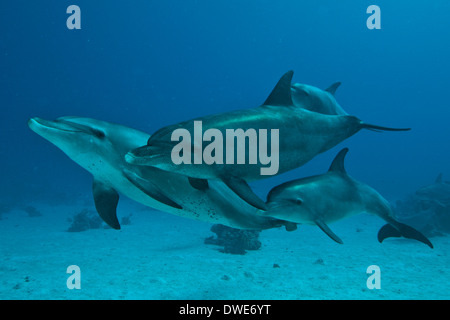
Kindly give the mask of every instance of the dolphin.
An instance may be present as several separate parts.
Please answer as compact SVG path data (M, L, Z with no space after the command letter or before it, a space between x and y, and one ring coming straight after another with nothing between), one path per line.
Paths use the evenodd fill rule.
M437 176L435 183L421 187L417 190L415 194L419 200L429 202L443 208L446 208L450 206L450 181L443 181L443 175L442 173Z
M328 115L310 111L294 105L292 99L291 86L293 70L283 75L264 103L258 107L244 110L240 110L207 116L164 127L153 134L146 145L131 151L126 156L126 161L132 164L157 167L164 170L183 174L194 179L217 179L222 181L248 203L262 210L267 210L265 203L252 191L246 182L267 177L261 174L261 170L267 169L260 156L254 164L227 165L225 161L217 162L210 164L193 164L175 163L172 159L172 153L177 142L172 141L172 135L176 129L185 129L195 138L190 141L195 142L196 128L195 124L200 122L204 131L211 130L219 131L225 137L228 130L236 130L240 129L245 132L252 130L266 130L271 132L275 130L279 135L279 142L271 137L265 139L271 146L271 157L276 160L277 171L271 174L280 174L303 165L319 154L325 152L356 133L362 129L367 129L377 131L403 131L411 129L396 129L367 124L354 116L346 115ZM261 156L261 150L260 146L262 138L257 143L244 143L244 154L249 155L249 149L256 150ZM234 164L236 164L236 146L233 151L230 147L225 149L226 153L234 153ZM199 149L198 144L193 143L191 147ZM210 145L202 146L207 149Z
M70 158L93 175L93 191L95 206L101 218L110 226L115 229L121 229L116 213L116 208L121 194L149 207L180 216L213 223L218 223L240 229L261 230L286 225L288 230L295 230L295 224L268 217L262 217L258 215L254 207L248 205L238 197L224 184L219 181L208 182L201 187L193 188L185 176L164 171L151 167L141 167L128 164L124 159L125 154L130 150L144 144L149 139L149 135L140 131L120 125L88 118L74 117L62 117L52 121L32 117L28 122L29 128L61 149Z
M326 89L324 90L318 88L310 85L297 83L292 84L291 89L291 93L293 104L297 107L303 108L315 112L330 115L348 115L338 103L335 98L335 93L337 89L341 84L341 82L336 82Z
M313 176L284 183L272 189L267 196L267 202L268 210L262 214L302 224L318 225L331 239L342 244L342 240L329 228L328 224L353 215L364 212L377 215L388 223L381 228L378 234L378 239L380 243L386 238L395 237L403 237L417 240L424 243L433 248L432 244L423 234L411 227L396 220L389 202L385 199L375 190L369 186L350 177L344 167L344 160L349 148L345 148L338 153L327 172L321 175Z

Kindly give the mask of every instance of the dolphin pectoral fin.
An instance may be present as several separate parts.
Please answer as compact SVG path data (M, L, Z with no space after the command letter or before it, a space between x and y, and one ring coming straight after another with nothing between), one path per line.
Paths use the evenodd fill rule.
M188 177L189 182L192 187L198 190L199 190L203 191L208 189L209 187L208 181L206 179L202 179L190 177Z
M155 200L172 207L178 209L184 209L180 205L169 198L160 191L159 188L149 181L140 177L139 175L128 170L123 170L123 174L127 179L129 181L140 190L147 195Z
M334 233L331 230L322 220L314 220L315 224L332 239L338 243L343 245L343 241Z
M243 200L252 206L263 211L267 211L267 207L265 203L256 195L250 187L245 180L239 178L233 177L228 177L221 180Z
M107 224L114 229L120 229L120 225L117 217L116 210L119 199L119 195L116 190L106 185L102 182L94 179L93 185L93 189L94 201L96 209L99 215L103 220Z
M380 243L386 238L395 237L404 237L410 239L414 239L423 243L427 245L431 248L433 248L432 243L421 233L417 230L405 224L396 221L391 224L386 224L379 230L378 235L378 239Z
M288 221L284 221L284 226L286 230L287 231L289 232L297 230L297 223L290 222Z

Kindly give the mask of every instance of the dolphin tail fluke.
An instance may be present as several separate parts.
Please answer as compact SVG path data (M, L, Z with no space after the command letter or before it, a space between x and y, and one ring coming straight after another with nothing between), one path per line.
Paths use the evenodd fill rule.
M94 179L93 188L94 202L97 211L99 215L103 220L106 223L111 227L116 230L120 229L120 224L117 218L116 211L117 206L119 199L119 194L112 188L106 185L102 182Z
M432 244L427 237L425 237L422 233L415 229L405 224L396 221L389 224L384 225L378 232L378 239L380 243L386 238L395 237L404 237L410 239L414 239L423 243L427 245L431 248L433 248Z
M369 124L362 122L361 123L361 129L365 129L379 132L384 131L409 131L412 129L410 128L393 128L375 125Z
M253 191L250 187L245 180L239 178L233 177L227 177L226 179L222 179L225 184L243 200L252 206L258 209L265 211L267 210L267 206Z

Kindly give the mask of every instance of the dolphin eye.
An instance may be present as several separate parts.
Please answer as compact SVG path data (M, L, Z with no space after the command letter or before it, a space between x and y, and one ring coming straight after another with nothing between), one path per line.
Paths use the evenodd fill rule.
M92 132L97 138L102 139L105 137L105 133L103 131L95 129L91 129Z
M300 198L294 198L296 199L292 199L292 202L297 205L301 205L303 204L303 200Z

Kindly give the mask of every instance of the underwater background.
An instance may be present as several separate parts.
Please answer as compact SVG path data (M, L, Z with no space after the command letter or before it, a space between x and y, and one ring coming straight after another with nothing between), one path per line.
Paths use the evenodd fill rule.
M293 81L312 85L324 89L336 81L342 81L335 98L347 112L367 122L384 126L413 128L408 132L382 132L362 131L298 169L250 184L263 198L272 187L286 181L325 172L341 147L350 148L345 164L348 174L373 187L394 205L423 186L432 184L440 173L450 181L450 106L448 97L450 81L450 3L444 0L424 1L270 1L263 0L227 1L52 1L9 1L0 3L0 103L2 107L0 162L1 166L0 201L0 299L387 299L448 299L450 277L448 273L450 240L444 231L432 239L434 250L419 243L402 239L378 243L375 235L384 222L376 217L361 215L338 222L332 229L344 239L344 245L335 244L318 227L300 227L297 231L288 233L283 229L265 230L260 234L261 249L241 255L226 254L204 243L204 239L212 235L209 224L154 211L122 197L118 210L119 218L131 216L131 222L119 231L103 228L67 233L72 216L85 210L94 211L91 176L54 146L27 128L27 119L37 116L48 119L71 115L87 117L122 124L151 134L163 126L204 115L254 107L262 104L282 74L289 70L295 70ZM82 289L70 291L66 286L68 265L79 265L82 273ZM73 3L81 8L81 30L68 30L66 8ZM377 290L368 290L366 268L371 265L380 265L382 286ZM374 3L381 8L381 29L368 30L366 8Z

